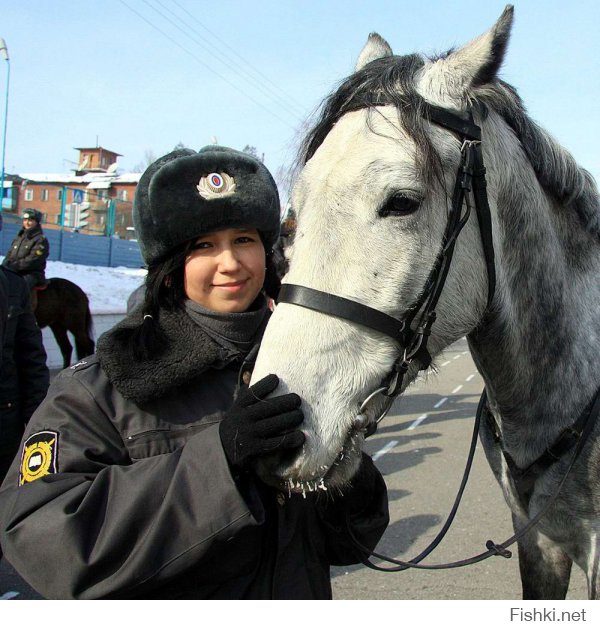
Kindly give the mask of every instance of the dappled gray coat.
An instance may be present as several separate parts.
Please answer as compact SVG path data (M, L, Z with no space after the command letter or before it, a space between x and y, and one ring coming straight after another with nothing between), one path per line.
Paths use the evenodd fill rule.
M223 411L232 405L240 364L232 353L219 346L182 313L160 315L170 338L169 351L159 360L132 366L110 334L99 342L99 354L63 371L52 385L48 397L32 419L26 436L51 431L56 434L56 472L19 487L19 461L15 462L0 493L0 522L3 549L10 562L40 593L51 598L331 598L329 565L358 563L359 558L342 532L347 497L333 501L325 495L288 496L266 487L251 475L234 479L221 446L218 427ZM377 472L357 512L349 516L355 533L364 544L374 546L388 524L386 485L368 458L364 464ZM123 323L140 318L139 310Z

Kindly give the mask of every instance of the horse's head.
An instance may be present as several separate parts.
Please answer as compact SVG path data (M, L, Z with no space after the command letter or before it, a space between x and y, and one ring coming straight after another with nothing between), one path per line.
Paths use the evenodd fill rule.
M283 282L306 287L361 303L403 321L415 308L441 252L451 199L461 157L461 137L429 120L425 112L428 103L462 116L474 87L494 81L509 35L513 11L509 6L491 30L459 50L433 61L414 55L398 58L380 36L372 34L359 58L356 70L326 102L322 116L305 143L305 164L292 193L297 220L296 238L287 253L291 265ZM305 442L302 452L291 461L277 460L261 463L258 472L270 483L287 482L293 491L343 486L356 470L364 437L356 418L364 399L379 387L405 349L398 340L364 325L290 303L279 303L272 317L261 346L253 381L273 372L281 378L280 393L293 390L303 398ZM433 355L475 327L485 309L488 281L477 220L472 216L462 231L436 312L428 347ZM386 398L376 395L364 410L371 421L381 412ZM411 363L402 388L416 376L420 365Z

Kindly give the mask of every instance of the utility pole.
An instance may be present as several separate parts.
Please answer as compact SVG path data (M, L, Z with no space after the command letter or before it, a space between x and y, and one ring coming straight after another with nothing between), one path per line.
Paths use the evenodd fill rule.
M3 212L4 206L4 191L5 169L5 151L6 143L7 121L9 94L10 72L10 60L5 40L0 37L0 53L7 63L7 77L5 102L4 125L2 151L2 157L0 183L0 212Z

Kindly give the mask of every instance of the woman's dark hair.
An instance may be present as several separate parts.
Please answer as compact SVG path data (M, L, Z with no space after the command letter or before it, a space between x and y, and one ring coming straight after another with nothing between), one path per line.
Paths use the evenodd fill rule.
M182 309L186 296L184 288L184 275L186 259L194 245L194 239L185 243L171 252L170 256L149 266L145 282L145 293L142 310L144 316L142 322L134 328L122 328L115 332L115 336L126 347L131 358L136 361L144 361L160 355L169 343L160 321L160 308L172 311Z

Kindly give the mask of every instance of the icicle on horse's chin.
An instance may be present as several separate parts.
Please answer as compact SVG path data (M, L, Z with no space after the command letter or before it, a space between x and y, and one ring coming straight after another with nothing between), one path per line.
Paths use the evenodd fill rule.
M410 320L429 286L430 274L447 250L447 228L459 167L475 143L441 122L442 115L468 123L470 114L481 131L480 149L484 158L495 255L494 271L497 282L493 303L488 307L489 261L480 230L481 218L472 211L456 242L453 259L439 298L427 348L432 357L466 334L471 352L486 385L490 410L479 434L492 469L508 501L517 531L545 506L569 468L574 446L560 447L566 454L536 475L527 494L518 489L515 470L525 470L552 448L591 407L600 385L600 308L600 199L593 179L569 154L529 118L515 90L497 77L508 43L514 10L508 6L494 26L480 37L440 58L427 59L417 55L395 56L384 39L372 33L358 60L356 70L326 101L320 118L307 138L303 149L304 167L293 190L292 204L298 220L295 239L288 251L289 271L282 282L357 302L398 320ZM358 467L365 435L356 420L363 412L371 423L385 407L386 397L377 394L362 410L363 402L380 387L404 353L403 340L332 313L296 304L289 296L278 304L267 328L254 371L253 383L272 372L280 377L279 393L294 391L303 399L305 444L292 458L263 461L256 471L265 481L297 492L344 488ZM573 560L587 573L589 597L600 597L599 493L600 445L597 420L592 413L591 433L560 494L535 529L519 542L519 563L525 598L564 598ZM411 362L400 392L416 377L421 361Z

